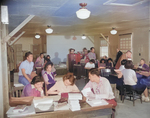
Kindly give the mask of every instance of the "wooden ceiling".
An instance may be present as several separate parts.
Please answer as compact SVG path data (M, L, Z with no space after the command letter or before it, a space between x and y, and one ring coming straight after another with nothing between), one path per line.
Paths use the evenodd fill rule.
M21 23L24 19L28 17L28 15L35 15L35 17L25 26L20 30L25 32L24 36L33 36L37 33L41 34L42 35L46 35L45 30L47 27L47 25L51 25L54 31L52 35L83 35L81 34L90 35L97 35L101 33L109 33L112 28L113 27L114 27L119 31L121 31L129 29L150 26L150 1L148 0L111 0L112 3L115 3L115 5L105 5L103 4L109 1L107 0L54 0L4 0L6 1L2 3L2 5L6 5L8 6L9 18L9 32L10 32ZM80 9L79 3L83 2L81 3L87 3L87 4L86 8L91 11L91 15L90 18L83 20L77 18L76 15L76 11ZM137 3L141 1L144 1L140 4L134 5Z

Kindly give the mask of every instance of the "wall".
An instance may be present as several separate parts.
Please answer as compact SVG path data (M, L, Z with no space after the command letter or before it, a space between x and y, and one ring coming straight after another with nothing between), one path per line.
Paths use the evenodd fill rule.
M22 50L25 51L31 51L32 53L33 48L32 50L33 40L35 38L29 37L22 37L16 42L14 43L17 44L22 44Z
M48 53L51 57L51 61L52 59L53 63L58 63L59 61L64 62L66 62L67 58L67 54L69 53L69 49L72 48L73 48L77 51L74 52L82 51L82 50L85 46L87 49L91 49L89 48L94 46L94 45L87 37L85 40L81 39L81 36L76 36L77 39L75 40L71 39L74 37L72 36L52 36L48 35L47 38L47 55Z

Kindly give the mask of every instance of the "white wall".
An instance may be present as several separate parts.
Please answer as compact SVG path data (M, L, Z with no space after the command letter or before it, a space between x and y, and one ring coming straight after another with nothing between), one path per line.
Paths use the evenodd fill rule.
M85 46L89 51L90 47L94 47L94 45L87 37L85 40L81 39L81 36L76 36L77 39L75 40L71 39L74 37L72 36L61 36L63 35L59 36L52 36L48 35L47 38L47 54L51 56L51 59L55 65L56 64L60 61L63 62L65 62L67 58L67 54L69 53L69 49L72 48L76 49L75 50L75 52L82 51L82 50ZM58 53L58 57L55 56L56 53Z

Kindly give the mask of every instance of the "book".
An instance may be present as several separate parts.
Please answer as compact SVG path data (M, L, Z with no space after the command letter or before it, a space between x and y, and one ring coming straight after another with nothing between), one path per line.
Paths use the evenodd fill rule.
M39 103L40 105L41 107L41 104L46 105L47 104L51 105L53 103L53 99L47 98L41 98L43 99L33 100L34 107L35 106L36 108Z
M68 99L71 100L82 100L82 96L81 93L68 93Z
M95 99L91 100L87 100L86 102L92 107L99 106L107 105L110 104L106 101L104 100L100 100Z
M60 103L56 102L54 104L54 111L63 110L69 110L69 106L67 102Z

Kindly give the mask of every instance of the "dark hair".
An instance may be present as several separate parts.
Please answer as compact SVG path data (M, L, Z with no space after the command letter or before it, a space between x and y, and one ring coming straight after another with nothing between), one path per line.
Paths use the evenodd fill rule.
M33 54L29 51L30 52L26 52L25 55L26 60L28 56Z
M50 55L47 55L46 58L50 57Z
M107 63L109 60L113 62L114 61L110 58L108 58Z
M95 63L95 60L93 59L92 58L89 62Z
M102 59L101 58L100 62L101 64L103 60L105 64L105 59Z
M75 51L75 49L71 48L70 47L69 51L70 53L72 49L73 50Z
M46 58L45 61L50 62L50 59Z
M42 54L44 53L40 53L40 57Z
M99 72L98 68L93 68L89 70L89 72L91 75L95 75L100 76L100 72Z
M145 64L145 59L143 58L140 59L144 61Z
M87 50L84 46L83 50Z
M76 80L73 74L73 73L68 72L68 73L63 76L63 81L67 80L68 78L71 83L71 85L74 85L75 84L75 80Z
M121 65L125 65L125 64L127 61L127 59L123 59L121 62Z
M90 50L95 49L94 47L91 47Z
M33 84L35 84L39 82L44 82L43 78L39 77L40 76L36 76L32 79L31 84L35 85Z
M47 69L50 64L52 68L53 64L54 63L48 62L45 64L44 70L46 71L46 69Z
M127 60L125 64L125 68L128 69L133 69L134 66L132 61L131 60Z

